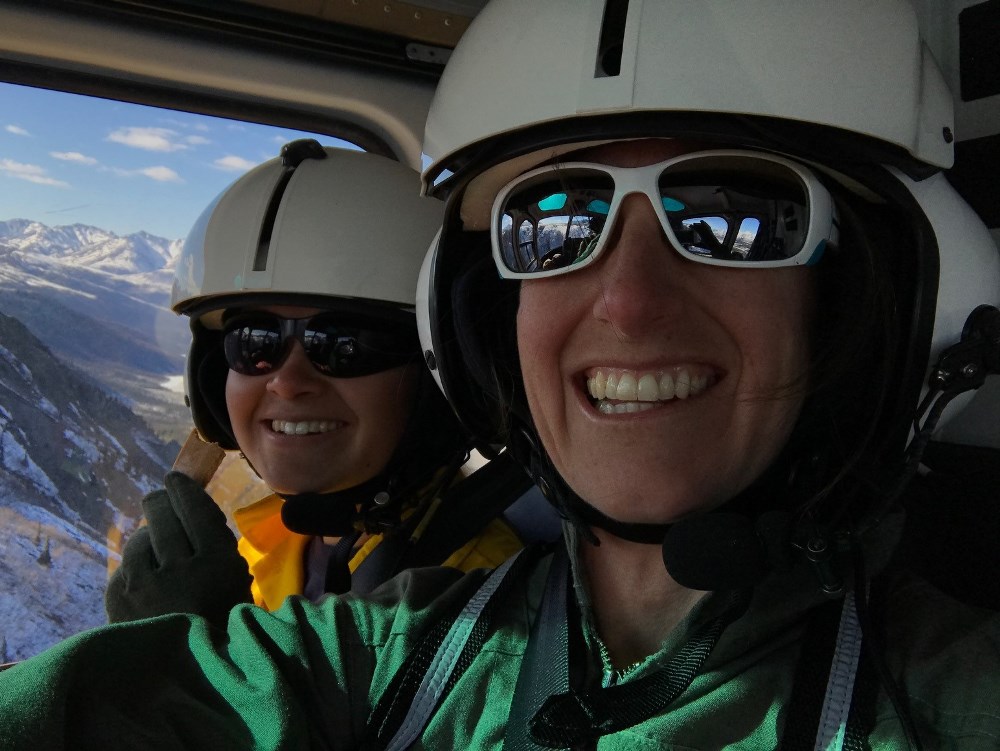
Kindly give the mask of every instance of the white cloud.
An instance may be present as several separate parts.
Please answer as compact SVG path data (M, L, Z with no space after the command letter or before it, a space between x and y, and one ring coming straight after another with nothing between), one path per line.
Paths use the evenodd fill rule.
M118 167L114 167L102 168L102 170L111 172L119 177L128 178L133 178L139 176L148 178L160 182L171 182L182 183L185 181L172 169L165 166L154 166L135 170L129 170Z
M184 140L187 144L195 146L199 145L203 145L211 143L209 139L203 136L196 135L186 136Z
M15 178L42 185L47 185L57 187L69 187L68 183L56 179L48 176L45 169L39 166L35 165L21 163L8 159L0 159L0 173L2 173Z
M154 166L138 170L138 173L159 182L184 182L174 170L164 166Z
M5 127L6 131L16 135L25 136L30 136L31 134L25 129L21 127L16 125L10 124Z
M190 148L187 144L178 139L177 131L165 128L147 127L124 127L112 132L106 140L139 149L160 152L171 152Z
M97 165L97 159L95 158L86 156L78 152L50 152L50 156L56 159L86 165Z
M213 164L216 168L224 171L237 172L244 172L256 166L259 163L234 155L228 155L215 160Z

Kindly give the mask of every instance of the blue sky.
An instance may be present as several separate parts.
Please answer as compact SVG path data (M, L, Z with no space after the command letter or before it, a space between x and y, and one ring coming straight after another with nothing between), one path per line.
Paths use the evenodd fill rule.
M312 134L15 85L0 83L0 221L25 217L52 226L82 223L124 235L142 230L169 239L182 239L203 209L225 187L252 166L277 155L282 143ZM346 146L343 142L329 136L317 138L325 145Z

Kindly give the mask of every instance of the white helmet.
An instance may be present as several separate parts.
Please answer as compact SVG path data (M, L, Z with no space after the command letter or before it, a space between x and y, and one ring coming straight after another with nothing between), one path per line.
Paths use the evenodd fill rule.
M886 466L899 464L931 370L947 348L966 339L979 346L979 366L1000 360L982 344L987 334L966 321L982 305L978 322L997 326L994 306L1000 305L1000 255L985 226L940 174L953 160L952 96L920 35L915 15L907 0L829 0L825 2L686 0L547 0L492 0L463 36L440 81L426 122L424 192L448 199L444 225L425 262L418 302L425 355L459 416L486 447L517 439L517 432L532 430L520 390L510 318L489 330L484 321L513 315L517 284L501 284L489 272L489 213L497 192L514 176L567 152L605 141L630 138L675 137L781 153L812 165L842 202L860 204L850 213L864 230L874 229L872 247L888 266L896 334L877 354L883 358L876 427L855 438ZM965 384L962 376L943 367L939 386L954 391ZM529 458L532 475L545 474L545 456Z
M255 304L294 304L371 311L414 325L415 287L424 250L440 225L443 205L438 201L420 197L418 177L414 170L386 158L366 153L323 147L312 139L287 143L279 157L263 163L236 180L206 208L187 237L178 261L171 299L172 310L191 317L192 343L187 363L186 388L194 422L204 438L231 450L235 447L224 399L226 368L219 344L222 313L228 307Z
M546 149L540 160L552 157L552 147L566 144L565 120L573 119L574 142L656 132L668 122L674 134L686 128L705 137L718 127L724 135L734 127L733 115L744 117L747 131L777 125L776 142L784 141L789 122L861 136L887 162L903 162L922 171L952 166L953 103L939 68L919 36L915 15L907 0L843 0L822 3L706 1L694 5L677 0L616 3L603 0L500 0L489 3L464 34L441 79L426 122L424 182L431 192L444 188L472 166L476 171L534 149ZM834 135L813 130L825 145ZM629 6L624 18L614 7ZM517 33L498 33L499 29L514 27ZM518 172L527 168L520 163L510 166Z
M443 207L438 201L420 198L417 173L403 164L371 154L321 146L310 138L285 145L281 157L262 163L229 186L202 213L184 242L170 299L173 311L197 317L207 310L221 310L235 297L243 304L248 296L293 294L380 301L396 306L413 307L422 251L440 225Z

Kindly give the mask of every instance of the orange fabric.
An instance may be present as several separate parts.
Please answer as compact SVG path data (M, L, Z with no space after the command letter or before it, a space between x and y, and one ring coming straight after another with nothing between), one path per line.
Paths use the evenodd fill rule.
M255 603L269 610L276 610L289 595L302 593L305 581L305 550L311 538L288 530L281 521L280 511L284 500L276 495L272 495L260 501L238 510L233 516L241 536L238 542L239 553L247 560L253 580L252 591ZM479 536L471 540L440 565L470 571L477 568L494 568L523 547L522 543L510 526L501 519L493 519ZM374 535L365 542L348 564L353 573L383 539L383 535Z
M270 610L276 610L289 595L302 593L305 580L304 553L310 537L290 531L282 523L280 512L284 500L275 494L239 510L233 516L241 536L238 542L239 553L247 560L253 580L251 588L255 603Z
M493 519L478 537L474 538L443 562L442 566L454 568L466 572L479 568L495 568L523 547L523 544L511 527L503 519Z

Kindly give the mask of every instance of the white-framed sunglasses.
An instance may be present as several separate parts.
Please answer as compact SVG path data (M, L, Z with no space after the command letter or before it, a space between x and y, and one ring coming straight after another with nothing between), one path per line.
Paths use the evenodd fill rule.
M648 195L668 242L681 256L697 263L738 268L771 268L816 264L828 245L836 245L839 236L833 199L814 173L804 166L773 154L742 150L712 150L684 154L652 165L630 168L587 162L556 163L526 172L507 184L494 201L491 218L492 253L501 277L509 279L532 279L559 275L588 267L602 255L624 198L636 192Z

